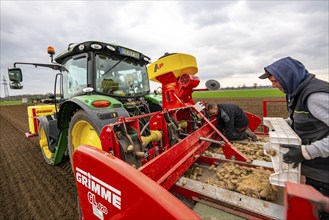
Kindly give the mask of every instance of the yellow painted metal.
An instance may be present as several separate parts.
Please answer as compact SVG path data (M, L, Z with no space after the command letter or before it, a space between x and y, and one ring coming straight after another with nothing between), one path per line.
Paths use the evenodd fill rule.
M43 153L46 158L51 159L53 154L49 149L48 147L48 143L46 134L43 127L41 127L39 133L39 144Z
M197 63L195 57L191 55L179 53L175 54L169 55L168 56L161 58L158 60L154 62L147 67L149 78L149 79L153 81L157 82L159 81L155 78L157 77L170 72L173 72L176 78L180 77L183 74L195 75L198 71Z
M35 106L29 106L27 109L28 113L29 129L30 133L33 134L37 134L38 132L39 121L35 118L38 116L50 115L54 114L55 110L55 105L39 105Z
M73 151L75 151L79 146L84 145L88 145L93 146L99 149L102 149L102 147L100 139L96 131L91 124L84 120L80 120L74 124L71 133L73 147Z
M189 124L185 121L181 121L180 123L179 121L179 127L183 129L185 129L188 125Z
M142 139L143 144L149 144L151 142L156 141L156 142L161 140L162 138L162 133L160 131L156 130L151 130L150 133L152 133L148 136L141 136L141 141Z

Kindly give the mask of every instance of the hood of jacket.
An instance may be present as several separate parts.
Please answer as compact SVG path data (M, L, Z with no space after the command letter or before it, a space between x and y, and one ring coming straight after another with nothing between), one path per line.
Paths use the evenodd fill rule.
M288 96L290 97L294 96L295 93L297 88L303 80L307 78L309 75L309 73L302 63L290 57L286 57L279 60L264 68L264 70L273 75Z

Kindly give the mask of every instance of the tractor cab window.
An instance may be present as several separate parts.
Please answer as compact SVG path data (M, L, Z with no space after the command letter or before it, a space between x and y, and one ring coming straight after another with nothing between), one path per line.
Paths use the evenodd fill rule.
M146 69L146 65L140 65L135 63L129 62L127 58L114 59L107 56L101 55L96 55L96 91L102 93L109 95L116 96L139 96L144 94L149 91L149 83Z
M64 98L70 98L78 94L79 93L81 93L83 88L87 87L87 59L84 55L83 57L80 57L69 59L64 65L66 69L63 73L64 79Z

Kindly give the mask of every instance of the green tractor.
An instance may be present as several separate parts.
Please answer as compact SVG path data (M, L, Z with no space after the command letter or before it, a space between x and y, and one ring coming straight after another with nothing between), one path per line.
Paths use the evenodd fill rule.
M131 49L113 44L94 41L70 44L68 49L53 59L55 52L52 47L47 47L51 58L51 64L15 62L13 68L8 69L11 89L22 89L22 71L16 65L32 65L36 67L47 67L56 71L54 87L53 104L49 105L33 106L28 107L30 131L25 135L28 137L39 136L39 142L42 153L47 163L55 165L61 162L64 155L72 156L75 149L82 144L87 144L102 149L99 136L102 128L107 124L116 122L118 118L135 116L161 110L161 96L150 94L149 80L146 65L150 63L150 58L141 53ZM146 121L140 120L141 126L146 125Z

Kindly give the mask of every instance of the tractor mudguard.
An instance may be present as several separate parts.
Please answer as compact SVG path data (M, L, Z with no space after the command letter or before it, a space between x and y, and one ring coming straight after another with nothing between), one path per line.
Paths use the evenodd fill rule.
M54 153L56 149L56 145L60 132L60 131L57 126L57 121L54 117L53 115L49 115L45 116L40 116L36 118L40 121L39 127L43 127L47 137L48 145L49 150L53 153Z
M64 128L68 128L69 126L70 117L72 116L72 112L75 111L80 108L84 110L90 117L99 127L100 131L105 125L116 122L120 117L130 117L128 112L124 107L112 108L92 108L87 104L85 102L81 101L80 97L74 97L68 101L64 102L60 108L60 110L58 116L58 127L61 131Z

